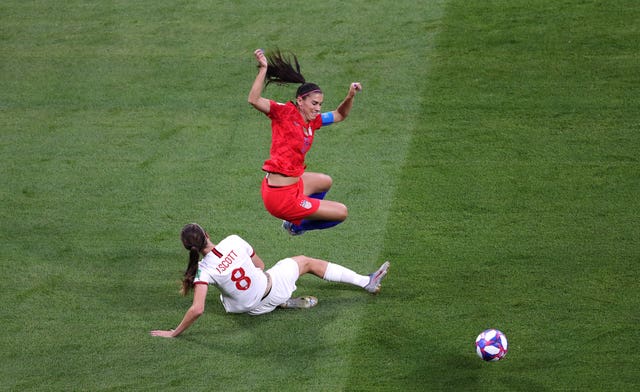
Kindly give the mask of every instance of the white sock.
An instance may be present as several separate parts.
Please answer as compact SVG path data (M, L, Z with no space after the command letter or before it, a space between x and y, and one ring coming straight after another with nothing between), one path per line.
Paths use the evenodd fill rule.
M328 263L323 279L329 281L334 282L347 283L355 285L364 288L368 284L370 279L369 276L360 275L353 271L340 265L332 263Z

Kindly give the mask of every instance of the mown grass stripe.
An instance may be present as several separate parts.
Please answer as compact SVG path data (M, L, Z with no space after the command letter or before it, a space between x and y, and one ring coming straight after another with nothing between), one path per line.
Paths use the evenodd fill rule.
M615 6L595 1L479 2L449 1L425 86L421 126L415 129L385 238L385 254L396 263L384 301L372 324L362 328L358 352L353 354L353 390L372 388L392 390L401 384L404 390L632 390L637 384L638 355L630 348L638 338L635 281L638 275L638 200L633 196L639 189L637 124L640 111L629 87L638 84L637 28L638 10L631 1L617 2ZM473 341L478 333L489 326L502 329L510 339L510 351L503 363L485 364L474 354Z

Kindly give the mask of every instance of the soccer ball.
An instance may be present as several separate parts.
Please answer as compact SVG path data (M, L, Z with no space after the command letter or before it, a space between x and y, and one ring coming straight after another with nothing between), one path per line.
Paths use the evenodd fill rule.
M503 358L506 354L508 350L508 344L506 336L500 331L496 329L487 329L478 335L475 342L477 355L482 359L486 361L497 361Z

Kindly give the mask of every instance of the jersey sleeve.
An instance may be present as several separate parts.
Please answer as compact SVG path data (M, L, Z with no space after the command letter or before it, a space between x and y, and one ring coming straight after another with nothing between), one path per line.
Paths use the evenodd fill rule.
M207 285L214 282L211 276L207 273L205 269L201 268L199 264L198 269L196 275L194 279L194 285L201 284L205 284Z
M270 100L270 110L266 117L268 117L272 119L277 119L282 116L281 115L283 109L285 108L286 104L277 102L273 100Z

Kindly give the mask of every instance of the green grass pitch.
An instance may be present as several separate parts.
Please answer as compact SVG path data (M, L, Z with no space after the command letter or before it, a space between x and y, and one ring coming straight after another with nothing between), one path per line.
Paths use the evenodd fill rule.
M0 390L101 391L140 390L223 391L484 391L631 391L640 388L639 324L640 194L640 30L640 9L634 0L493 0L268 2L238 1L6 1L0 4L0 361ZM327 198L344 202L351 213L346 222L333 229L288 238L263 208L258 189L270 138L268 121L245 102L256 72L254 48L290 49L298 55L305 76L325 90L325 108L336 108L351 82L360 81L364 86L347 121L322 130L307 158L308 170L331 174L335 184ZM310 311L278 311L259 317L225 315L215 293L210 294L206 313L178 340L151 338L149 330L175 327L191 302L177 293L187 257L178 240L180 227L193 220L205 225L215 238L234 232L246 238L269 265L284 257L302 253L335 261L364 273L373 271L386 258L393 264L377 298L355 289L303 276L297 293L318 295L321 303ZM499 363L484 363L474 354L475 335L489 327L502 329L510 340L509 354ZM269 86L264 95L285 102L295 91L291 87Z

